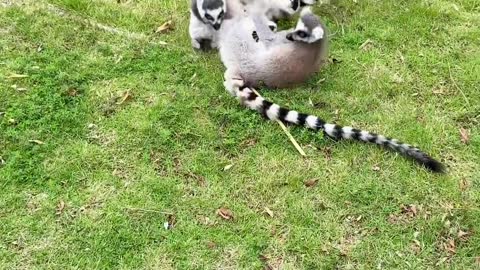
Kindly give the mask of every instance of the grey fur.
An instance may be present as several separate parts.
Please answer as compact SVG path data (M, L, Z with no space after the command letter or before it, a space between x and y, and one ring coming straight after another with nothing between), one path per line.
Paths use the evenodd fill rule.
M232 80L242 80L245 84L255 87L263 84L272 88L287 88L303 83L310 77L319 70L325 61L327 49L326 28L318 21L317 27L325 33L321 38L312 43L300 41L292 42L286 39L288 35L292 35L297 30L290 30L273 33L268 28L266 20L257 16L250 16L244 18L225 22L225 26L220 35L220 52L222 60L227 69L225 76L227 90L234 92L230 84ZM251 36L253 31L257 31L260 42L255 42ZM312 13L304 13L301 18L305 16ZM302 27L303 23L297 23ZM310 30L301 28L308 32Z

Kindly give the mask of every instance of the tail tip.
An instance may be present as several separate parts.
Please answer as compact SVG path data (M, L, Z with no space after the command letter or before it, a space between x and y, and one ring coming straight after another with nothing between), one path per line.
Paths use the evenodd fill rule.
M423 164L426 168L435 173L437 173L444 174L446 171L445 165L440 162L431 158L428 158Z

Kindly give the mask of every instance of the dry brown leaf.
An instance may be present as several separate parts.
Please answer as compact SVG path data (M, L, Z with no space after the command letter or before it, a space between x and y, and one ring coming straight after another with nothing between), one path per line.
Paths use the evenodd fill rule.
M173 227L174 227L176 223L176 219L175 215L171 214L170 213L167 217L168 227L168 229L173 229Z
M443 244L444 249L450 256L456 253L456 247L455 240L453 238L449 238L446 243Z
M58 215L62 214L64 209L65 209L66 206L64 201L62 199L58 204L56 208L56 215Z
M117 103L117 105L120 105L126 102L127 101L131 100L133 97L130 92L131 91L125 91L120 99Z
M404 204L401 208L401 212L405 214L410 217L414 217L416 216L418 212L417 211L417 206L413 204L409 205L406 206Z
M271 210L267 207L264 208L265 212L266 213L271 217L275 216L274 215L272 210Z
M210 249L214 249L218 246L217 245L216 243L212 241L208 241L207 243L207 247Z
M8 120L8 123L11 124L16 124L16 120L12 118Z
M224 219L227 220L233 219L233 215L232 211L226 208L221 208L217 210L217 214Z
M307 187L312 187L316 185L317 183L317 179L312 179L304 181L304 185Z
M68 96L73 97L77 96L79 94L78 90L74 87L70 87L67 91Z
M465 144L468 144L470 140L469 131L463 128L460 128L461 142Z
M155 33L160 34L162 34L170 31L173 30L173 25L172 20L170 20L164 23L155 30Z
M329 162L332 158L332 151L331 147L325 147L324 149L323 147L323 152L325 156L325 157Z
M470 182L466 179L461 179L459 182L459 187L461 191L466 191L470 186Z
M412 250L415 254L419 254L421 251L421 245L419 241L418 240L413 240L415 241L411 244L411 248Z
M264 270L271 270L275 269L269 264L269 260L271 260L266 256L262 254L258 256L260 257L259 258L264 264Z
M43 141L37 140L29 140L29 142L40 145L43 145L45 143Z
M460 241L466 241L470 235L470 232L466 232L462 230L459 230L457 236L458 237Z

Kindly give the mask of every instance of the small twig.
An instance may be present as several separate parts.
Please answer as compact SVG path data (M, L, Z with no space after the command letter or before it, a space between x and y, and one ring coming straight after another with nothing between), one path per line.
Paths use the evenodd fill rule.
M174 214L170 212L166 212L153 209L134 208L125 207L124 209L129 211L140 212L147 212L163 214L168 215L172 215Z
M277 119L276 121L280 126L291 142L300 154L301 156L305 157L306 155L306 154L301 147L297 142L293 136L291 134L286 127L283 122ZM261 97L261 96L256 90L252 88L252 90L257 96Z
M459 90L462 95L464 99L466 104L467 104L469 108L470 106L470 104L468 99L463 91L458 85L454 79L451 72L450 63L448 63L448 67L450 79L453 84L457 89L458 90Z

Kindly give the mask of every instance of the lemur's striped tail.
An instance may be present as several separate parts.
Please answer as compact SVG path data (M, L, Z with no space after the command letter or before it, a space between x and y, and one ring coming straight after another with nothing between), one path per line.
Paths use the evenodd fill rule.
M342 127L338 125L327 123L323 120L315 116L301 113L281 107L259 96L251 89L247 87L242 87L238 89L237 96L240 100L242 104L251 109L257 111L270 120L280 120L284 122L290 123L316 130L323 130L325 134L335 139L349 139L372 143L380 145L398 152L414 160L433 172L441 173L445 172L444 165L431 157L417 148L401 142L395 139L388 138L383 136L350 127Z

